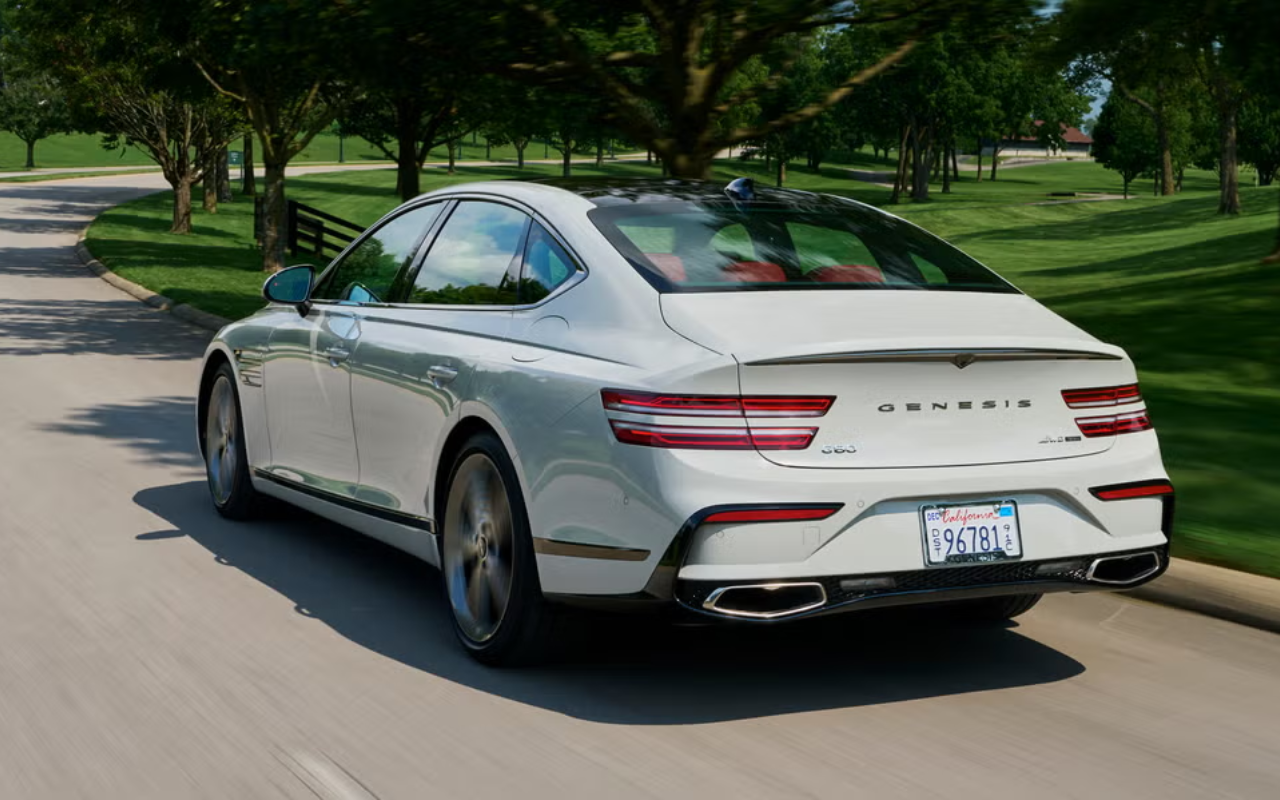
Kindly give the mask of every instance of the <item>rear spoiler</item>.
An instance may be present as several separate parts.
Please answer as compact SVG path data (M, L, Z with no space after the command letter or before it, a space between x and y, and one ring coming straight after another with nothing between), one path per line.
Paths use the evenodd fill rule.
M744 362L748 366L790 365L824 363L890 363L913 362L949 362L961 369L979 361L1039 361L1062 360L1094 360L1113 361L1122 360L1122 356L1111 353L1087 350L1043 348L948 348L944 349L897 349L798 355L764 359Z

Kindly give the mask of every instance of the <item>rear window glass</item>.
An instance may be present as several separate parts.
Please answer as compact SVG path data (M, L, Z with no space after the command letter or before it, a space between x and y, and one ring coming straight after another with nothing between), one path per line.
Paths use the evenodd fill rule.
M834 205L791 206L774 203L741 204L674 201L607 206L592 210L588 216L616 248L661 291L725 291L759 289L887 289L1016 292L1013 287L972 258L913 225L870 209Z

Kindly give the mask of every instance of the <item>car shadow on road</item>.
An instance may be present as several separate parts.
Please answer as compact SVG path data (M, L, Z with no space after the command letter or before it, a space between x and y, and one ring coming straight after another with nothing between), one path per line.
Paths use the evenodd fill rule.
M921 615L869 613L783 626L676 626L640 616L582 618L582 635L553 663L536 669L496 670L480 666L463 654L453 639L436 572L422 562L339 526L281 505L268 510L265 520L236 524L221 519L211 508L202 481L144 489L134 500L173 526L136 537L144 542L188 536L225 565L242 571L287 597L298 612L332 628L356 644L412 667L485 692L583 719L612 724L695 724L817 710L872 705L1054 682L1082 674L1082 663L1018 633L1015 628L957 628L929 622Z

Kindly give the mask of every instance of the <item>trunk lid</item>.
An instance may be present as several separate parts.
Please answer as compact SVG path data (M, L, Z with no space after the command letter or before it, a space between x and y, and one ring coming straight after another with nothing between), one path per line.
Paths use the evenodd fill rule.
M663 294L662 309L668 325L689 339L718 351L732 353L738 361L742 395L824 395L836 398L826 416L814 419L750 419L750 427L818 427L813 444L805 450L760 452L779 465L813 468L873 468L959 466L1034 461L1090 455L1108 450L1114 437L1084 438L1074 419L1107 413L1067 408L1061 390L1134 383L1133 367L1120 349L1100 342L1025 296L1013 294L856 290Z

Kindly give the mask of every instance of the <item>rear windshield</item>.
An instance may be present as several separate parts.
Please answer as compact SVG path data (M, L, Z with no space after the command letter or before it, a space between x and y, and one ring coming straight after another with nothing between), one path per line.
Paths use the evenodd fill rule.
M590 218L615 247L661 292L816 289L888 289L1017 292L1012 286L973 259L913 225L870 209L832 205L795 206L763 203L740 204L676 201L606 206L589 211Z

